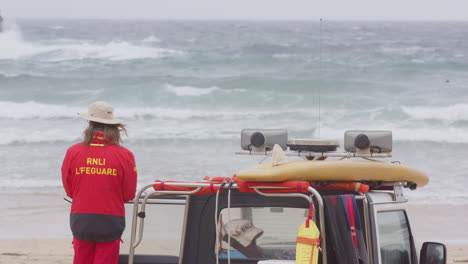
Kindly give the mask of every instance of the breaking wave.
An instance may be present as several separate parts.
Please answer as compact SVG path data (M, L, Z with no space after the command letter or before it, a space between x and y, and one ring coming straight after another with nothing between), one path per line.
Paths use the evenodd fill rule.
M401 107L406 114L415 119L432 119L452 121L468 121L468 104L459 103L461 104L457 104L446 106L433 106L429 107L425 106Z
M6 101L0 101L0 119L11 119L15 120L28 119L40 119L63 118L69 118L73 117L77 113L84 110L82 108L74 107L63 105L59 105L43 104L32 101L22 103Z
M414 46L394 47L387 46L389 47L381 47L381 51L385 53L396 55L407 56L409 56L421 54L433 54L437 51L436 49L431 47L431 48L419 46Z
M175 86L168 84L165 85L165 90L169 92L173 93L178 96L198 96L207 95L219 90L220 90L220 88L215 86L206 88L202 88L187 86Z
M407 128L400 124L382 124L381 126L377 125L371 126L360 126L358 129L367 130L391 130L393 135L393 140L398 141L418 141L454 143L468 143L468 135L466 132L466 128L459 128L453 127L441 128L436 126L416 127L418 128L410 127ZM344 129L340 129L328 127L321 127L321 135L331 139L341 139L345 130L357 129L355 127L348 124ZM318 138L318 135L314 136Z
M157 43L161 42L161 40L155 36L153 35L151 35L147 37L142 40L143 43Z
M126 107L122 106L117 109L115 115L126 120L155 119L163 119L167 118L171 119L182 120L197 118L202 119L208 119L216 117L225 120L246 118L244 119L275 117L273 116L288 114L306 114L310 112L310 109L298 109L282 110L280 109L272 111L266 110L257 110L249 112L245 112L241 110L231 109L225 109L221 111L214 111L210 109L191 109L190 107L184 108L156 107ZM50 119L64 119L75 118L79 112L87 111L87 107L72 106L60 104L46 104L33 101L21 102L0 101L0 119L20 120L41 119L47 120Z
M0 43L2 43L2 47L0 50L0 60L32 59L42 61L61 61L91 59L105 59L115 61L141 59L156 59L170 56L183 55L183 52L175 50L159 48L153 46L137 45L124 41L113 41L106 43L97 43L93 41L73 40L73 42L57 42L53 43L31 42L24 40L21 32L18 27L14 27L0 34ZM152 39L153 43L156 39Z
M184 108L144 106L127 106L123 105L116 109L116 117L121 118L133 127L132 140L184 139L182 138L203 139L217 138L227 139L237 135L239 130L246 127L281 128L286 128L292 132L293 136L298 136L310 138L319 137L313 113L315 109L305 108L249 109L224 108L215 111L209 108L195 108L188 106ZM87 107L61 104L49 104L32 101L20 102L0 101L0 119L11 127L22 127L22 123L38 128L38 133L24 133L7 129L0 134L0 144L9 144L19 142L43 142L52 139L62 141L72 141L76 137L70 137L66 132L69 126L80 126L85 123L76 122L78 112L87 112ZM394 140L401 141L425 141L455 143L468 143L468 134L464 126L442 126L438 123L425 122L415 125L411 125L412 120L377 120L367 124L360 122L359 117L347 116L343 118L345 111L337 110L333 113L322 117L321 138L335 139L342 140L344 131L350 129L366 129L393 130ZM455 106L456 111L463 113L466 105ZM421 116L414 114L412 118L426 118L425 114ZM50 129L51 125L62 129ZM202 89L190 87L190 89ZM446 115L451 116L450 111Z

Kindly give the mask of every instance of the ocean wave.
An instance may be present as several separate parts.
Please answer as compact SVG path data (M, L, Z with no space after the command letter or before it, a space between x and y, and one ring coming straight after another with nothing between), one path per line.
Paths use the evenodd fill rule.
M425 127L427 128L399 128L393 130L394 138L399 140L416 141L430 141L435 142L458 143L468 143L468 136L465 128L455 128L451 127L445 128Z
M273 109L235 108L223 108L215 110L208 108L204 109L187 107L183 108L155 106L127 106L123 105L116 108L115 116L124 120L138 131L131 137L140 140L157 139L161 138L168 139L188 138L197 139L222 138L232 138L234 132L243 128L255 126L267 128L286 128L296 135L304 137L317 138L342 139L344 131L348 129L365 129L392 130L395 141L424 141L458 143L468 143L468 134L464 125L467 121L458 121L446 126L436 122L419 121L415 122L411 119L397 119L390 117L373 117L369 115L366 122L361 121L363 114L348 115L345 110L335 109L322 117L321 122L321 134L318 136L317 119L312 108L293 108L283 107ZM78 123L73 120L78 118L77 113L87 111L87 106L39 103L34 101L22 102L0 101L0 122L11 126L13 130L4 130L0 136L0 144L43 142L51 139L56 140L69 141L75 138L67 136L66 127ZM54 124L55 130L30 135L19 133L24 124L23 119L32 126L45 128ZM462 113L467 106L462 104L462 110L457 110Z
M271 117L276 115L295 114L301 113L306 114L310 113L311 109L292 109L262 110L248 111L233 109L226 109L219 111L214 111L210 109L175 108L167 107L137 107L121 106L116 109L116 116L123 119L130 120L150 119L157 118L161 119L182 120L197 118L202 119L221 118L225 120L240 119L247 119ZM77 113L87 111L87 107L83 107L58 104L49 104L39 103L34 101L22 102L0 101L0 119L22 120L25 119L49 119L76 118Z
M403 111L412 118L417 119L423 120L428 119L434 119L446 121L468 121L468 104L454 104L456 105L442 106L422 106L402 107Z
M389 54L407 56L411 56L421 54L431 54L436 53L437 49L433 47L412 46L393 47L385 46L380 48L381 52Z
M129 131L130 135L128 138L124 135L123 140L127 143L141 143L145 144L153 142L158 142L170 140L188 140L192 141L207 140L217 140L238 139L240 131L231 131L217 130L202 124L175 124L168 122L169 123L146 125L141 124L139 125L132 124L132 129ZM17 132L9 130L0 132L0 145L18 145L41 144L53 144L64 143L68 144L80 142L81 138L79 134L71 134L69 126L32 132L28 131L23 131ZM81 131L78 129L85 129L76 127L72 131Z
M287 59L298 56L296 54L280 53L276 53L278 54L273 54L272 57L276 59Z
M160 43L161 41L160 39L153 35L151 35L147 37L142 40L143 43Z
M22 189L27 188L36 188L40 189L47 188L45 189L61 187L61 182L54 179L30 179L26 178L18 179L10 179L6 178L8 179L2 180L0 181L0 185L2 190L5 191L11 191L13 187L14 188Z
M43 77L46 75L39 73L35 73L31 72L25 73L18 73L4 72L0 71L0 77L7 78L27 77Z
M187 140L191 141L216 140L238 140L241 128L256 128L256 125L243 125L245 121L239 121L235 122L227 121L218 121L214 122L204 121L198 121L184 122L167 120L162 122L132 122L129 137L124 137L124 141L128 142L143 143L157 142L169 140ZM0 139L0 145L29 144L51 144L59 142L71 143L80 141L80 134L70 134L70 124L55 128L45 128L40 131L13 131L15 130L2 131ZM392 129L394 142L429 142L453 144L468 144L468 137L465 129L451 129L445 130L423 129L410 129L399 128ZM305 138L316 139L318 138L342 141L345 130L329 129L325 127L321 127L321 135L319 138L316 129L305 128L291 122L278 125L271 121L265 128L287 128L290 133L290 138ZM83 124L77 122L73 125L73 131L81 131L84 121Z
M90 59L105 59L114 61L140 59L156 59L164 57L181 55L185 54L181 51L168 49L164 49L151 46L139 45L132 44L124 41L113 41L106 43L95 43L91 41L83 41L75 40L74 43L51 43L47 44L41 43L28 42L23 39L21 32L18 27L14 27L0 35L0 43L2 43L2 49L0 49L0 59L13 60L17 59L30 58L41 61L60 61Z
M175 86L168 84L165 85L165 90L174 94L178 96L198 96L207 95L219 90L221 88L214 86L206 88L202 88L189 86Z
M40 119L63 118L71 118L76 116L76 112L77 113L87 109L82 108L63 105L42 104L34 101L20 102L0 101L0 119L11 119L15 120L20 119Z
M22 131L5 131L1 133L0 141L0 145L25 144L47 143L47 144L59 142L68 142L66 143L75 142L79 142L80 138L75 135L71 135L66 128L57 129L59 128L55 128L53 129L38 131L39 130L29 131L26 130Z
M107 59L117 61L123 60L144 59L155 59L175 55L179 55L183 54L182 52L173 50L150 47L142 46L138 46L122 41L116 42L114 41L109 43L100 45L89 43L84 43L72 45L57 46L52 48L49 52L60 50L60 54L48 60L51 61L73 60L80 59Z
M468 143L468 135L465 128L450 127L442 128L436 126L432 127L410 127L406 128L399 125L392 124L394 125L380 126L376 125L372 126L362 126L357 129L361 130L388 130L392 131L394 141L404 141L425 142L423 141L432 142L457 143ZM325 127L321 127L321 132L322 138L324 137L332 139L342 139L345 130L356 129L356 127L348 126L343 129L339 129L323 126ZM317 131L314 137L318 138Z
M185 122L180 120L160 120L152 122L147 120L129 122L129 137L123 137L126 142L146 143L170 140L187 140L191 141L210 140L238 140L241 128L287 128L290 133L290 138L318 138L342 141L345 129L328 128L322 125L320 137L318 135L318 130L310 127L305 127L299 122L292 120L279 124L274 121L265 122L260 119L254 118L247 120L223 120L215 117L210 120L195 120L191 119ZM64 122L60 121L43 123L35 121L29 125L41 127L35 130L13 128L0 132L0 145L29 144L50 144L60 142L79 142L80 134L85 125L84 121ZM398 142L432 142L454 144L468 144L468 137L465 129L458 129L454 128L443 130L438 130L427 128L414 129L396 128L392 129L393 135L393 141ZM359 127L359 129L368 129L371 127ZM79 131L71 135L70 131ZM261 125L254 125L260 121ZM26 127L22 125L17 127Z

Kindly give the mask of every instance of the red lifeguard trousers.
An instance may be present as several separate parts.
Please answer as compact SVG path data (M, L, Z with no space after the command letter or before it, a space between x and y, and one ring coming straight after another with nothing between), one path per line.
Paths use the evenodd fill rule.
M107 242L92 242L80 240L73 238L74 256L73 264L118 264L119 256L119 251L121 239L113 241Z

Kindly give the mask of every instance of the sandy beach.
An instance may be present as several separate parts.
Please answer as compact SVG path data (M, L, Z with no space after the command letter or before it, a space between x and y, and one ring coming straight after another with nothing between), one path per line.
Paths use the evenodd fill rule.
M73 251L71 241L70 239L0 239L0 263L5 264L9 263L16 264L23 264L32 263L36 264L67 263L72 263L73 255ZM468 244L447 244L448 256L448 263L468 263Z
M72 263L73 251L71 242L72 238L68 226L68 216L69 204L59 195L38 195L33 198L21 199L12 195L0 194L1 201L0 206L2 213L0 220L0 264L18 264L35 263L39 264L60 263ZM409 212L412 231L415 237L418 252L423 241L436 241L446 244L448 251L448 263L468 263L468 226L465 225L468 218L468 205L436 205L432 206L424 205L409 205ZM152 240L157 237L144 237L151 242L143 243L138 250L147 253L156 250L162 253L170 253L178 250L177 245L178 241L170 239L172 230L158 231L153 233L163 234L163 240L158 241ZM171 219L161 219L161 225L154 225L150 227L171 225L173 229L177 231L179 223L171 223ZM126 231L120 253L128 253L129 239ZM130 222L127 223L127 231L131 226Z
M416 246L416 250L419 252L422 243L428 241L443 243L447 246L447 255L448 253L447 263L468 263L468 227L465 222L468 216L468 205L408 205L408 212L410 219L412 231L415 238Z

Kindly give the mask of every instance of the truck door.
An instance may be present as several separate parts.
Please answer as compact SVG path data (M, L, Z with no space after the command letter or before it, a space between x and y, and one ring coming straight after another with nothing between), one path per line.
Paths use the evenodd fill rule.
M374 235L376 243L374 245L374 263L387 264L417 264L417 258L412 235L406 212L406 204L402 202L397 202L389 201L387 202L375 202L371 203L374 222Z

